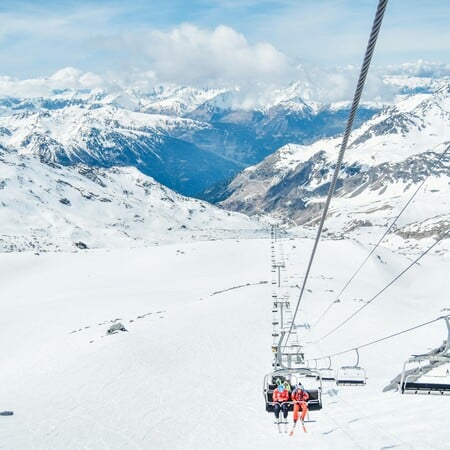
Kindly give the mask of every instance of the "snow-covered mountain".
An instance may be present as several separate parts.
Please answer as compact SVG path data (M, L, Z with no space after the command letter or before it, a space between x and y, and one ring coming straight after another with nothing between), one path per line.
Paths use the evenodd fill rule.
M310 142L320 137L333 135L342 128L348 106L321 105L303 100L299 86L274 93L274 99L265 108L245 107L239 104L239 92L231 90L196 89L187 87L161 86L148 92L126 89L117 89L113 91L93 90L54 90L46 96L29 97L9 96L0 98L0 145L25 153L38 155L43 162L55 162L66 165L82 163L92 167L133 166L165 185L185 195L197 195L214 184L230 179L242 169L261 160L281 146L289 142L299 143ZM359 121L363 122L378 110L372 104L362 109Z
M16 106L12 113L0 117L0 144L24 154L34 154L44 162L53 162L69 165L83 163L92 167L133 166L171 188L192 195L199 192L218 178L230 177L240 165L226 160L216 153L208 152L185 140L178 139L174 134L191 133L195 130L209 128L208 124L203 124L187 119L135 112L112 105L96 106L92 104L63 103L60 107L49 108L48 104L40 99L32 103L33 107L28 104L23 108Z
M235 109L235 91L196 90L189 88L167 88L144 94L129 90L112 93L98 90L76 91L67 90L53 91L51 97L5 98L0 101L1 188L2 249L73 248L78 241L90 247L128 245L130 240L139 245L173 239L175 229L200 237L205 229L231 229L233 222L225 213L176 195L158 183L192 195L220 179L226 178L248 163L241 162L258 158L281 140L306 141L315 136L340 129L345 121L348 105L321 105L309 99L306 86L296 84L274 93L268 108L256 110ZM429 81L422 86L417 80L390 80L413 91L420 87L420 94L402 96L398 102L370 119L377 107L369 105L362 113L360 128L353 133L329 227L348 231L372 224L385 223L415 185L430 173L434 173L417 199L421 206L410 218L406 215L400 232L404 237L434 234L448 223L445 206L448 196L448 156L438 163L436 157L449 139L449 81ZM227 199L222 206L251 214L266 212L294 220L292 224L314 223L327 188L340 137L318 141L310 145L287 144L256 166L246 169L225 189L214 188L205 195L208 200ZM239 217L237 228L254 229L255 225ZM167 230L171 236L158 236L157 230ZM103 212L99 215L90 214L98 208ZM177 106L168 111L168 104Z
M401 97L398 102L382 111L353 132L349 144L329 219L327 223L330 229L347 231L358 227L384 224L404 204L419 182L429 176L423 190L416 197L415 204L403 218L400 227L405 227L403 231L397 230L406 237L435 234L449 226L450 220L449 210L450 186L450 149L442 159L442 154L450 143L450 80L438 84L431 93L421 93L411 96ZM223 207L252 214L268 213L293 221L297 224L313 224L317 218L328 189L341 138L338 136L330 139L320 140L308 146L286 145L257 165L246 169L229 184L212 193L210 198L222 199Z
M204 202L179 195L132 167L95 168L84 165L68 167L53 163L43 164L33 155L19 154L0 148L0 251L47 250L75 250L79 248L104 248L154 245L170 242L213 239L217 237L249 236L263 228L245 215L227 212Z

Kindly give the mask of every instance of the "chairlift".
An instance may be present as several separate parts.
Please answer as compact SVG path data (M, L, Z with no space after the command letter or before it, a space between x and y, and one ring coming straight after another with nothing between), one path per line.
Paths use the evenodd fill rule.
M320 375L320 379L322 380L321 375L317 368L317 361L318 360L314 359L314 367L310 367L310 360L308 360L306 361L307 369L310 371L306 374L304 375L307 377L315 377L317 380Z
M331 382L335 382L336 380L336 371L330 366L332 365L330 356L328 359L329 363L327 367L321 367L317 368L321 375L322 381Z
M358 348L354 348L357 358L355 365L351 366L343 366L338 369L336 376L336 385L359 386L365 386L367 378L365 369L359 365L359 353Z
M450 395L450 316L442 317L446 322L448 334L447 339L440 347L426 354L418 355L414 355L404 363L400 384L401 393Z
M263 392L266 410L268 413L274 413L273 391L277 388L279 384L288 383L291 393L300 382L304 386L305 390L309 395L308 408L311 412L322 409L322 380L320 372L307 368L300 368L298 369L280 369L265 375L263 383ZM288 411L293 411L294 407L294 402L288 400Z

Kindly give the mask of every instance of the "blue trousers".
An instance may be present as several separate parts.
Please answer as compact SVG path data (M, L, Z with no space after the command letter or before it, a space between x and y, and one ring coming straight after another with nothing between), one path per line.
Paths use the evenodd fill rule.
M274 406L274 413L277 420L279 418L280 410L283 412L283 415L285 419L287 418L288 414L288 404L284 403L285 404L276 403Z

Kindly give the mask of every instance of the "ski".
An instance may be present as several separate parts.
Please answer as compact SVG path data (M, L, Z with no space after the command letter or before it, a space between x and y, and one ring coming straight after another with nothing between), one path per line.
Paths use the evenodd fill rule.
M281 433L282 433L281 426L281 420L279 419L277 419L275 423L277 424L278 432Z
M307 434L307 428L306 430L305 422L302 420L301 419L302 428L305 434L306 432Z
M293 436L297 422L294 422L293 426L289 434L289 436ZM307 433L307 428L306 430L305 422L301 420L300 420L302 427L303 432L306 433Z
M294 421L293 426L289 434L289 436L293 436L297 422L295 422Z

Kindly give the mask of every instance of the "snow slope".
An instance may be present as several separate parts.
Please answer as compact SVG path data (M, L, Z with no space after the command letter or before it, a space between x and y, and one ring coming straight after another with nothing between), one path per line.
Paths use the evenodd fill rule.
M46 251L50 250L71 251L78 247L101 248L143 246L171 242L214 239L220 237L250 236L262 229L260 225L246 216L225 211L204 202L179 195L132 167L115 167L108 169L92 168L82 165L67 167L55 164L43 164L35 157L7 151L0 149L0 251Z
M446 337L443 322L366 349L360 353L369 378L367 387L326 387L322 412L312 412L307 435L298 430L294 436L279 435L264 408L261 379L271 368L271 295L270 278L270 241L252 240L201 242L136 249L99 250L76 253L49 253L38 256L31 253L0 254L2 293L0 308L0 409L14 409L14 417L0 417L0 448L9 450L112 449L297 449L447 449L449 440L448 415L450 397L404 396L394 392L382 393L383 387L397 374L408 355L436 347ZM354 320L329 339L306 348L307 357L323 355L357 345L442 315L448 307L449 288L445 278L449 265L449 253L437 248ZM312 322L330 301L359 261L367 254L367 247L353 240L329 240L321 243L301 313L302 320ZM317 337L358 306L408 264L411 258L380 248L346 295L317 329ZM297 238L284 242L292 299L299 292L295 286L304 271L312 240ZM106 328L119 317L129 332L105 336ZM353 363L353 354L332 362L337 365Z

